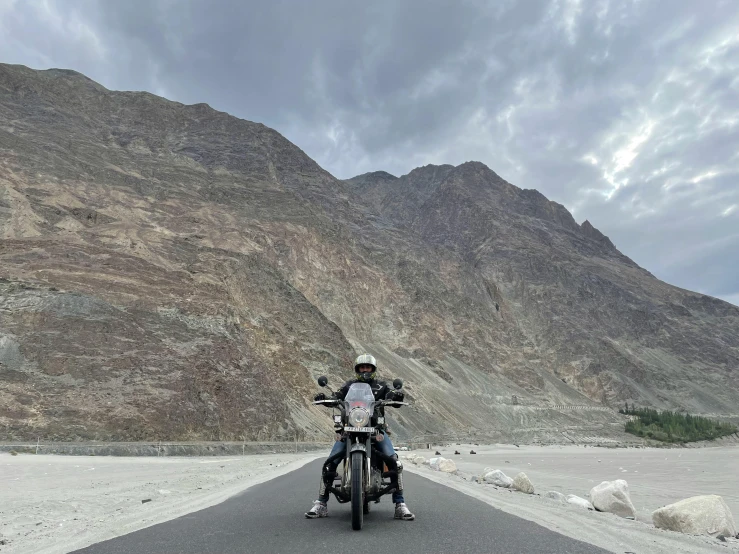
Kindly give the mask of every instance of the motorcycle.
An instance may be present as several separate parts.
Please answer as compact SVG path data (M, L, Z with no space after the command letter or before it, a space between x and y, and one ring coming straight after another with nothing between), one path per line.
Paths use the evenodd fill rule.
M332 463L343 456L343 472L337 473L327 486L328 491L341 503L351 502L352 530L362 530L363 518L370 510L370 502L380 503L380 497L396 490L397 472L388 470L387 461L392 468L395 462L375 447L378 437L384 440L383 432L387 432L387 425L381 408L388 406L398 407L409 403L392 400L375 401L370 384L358 382L351 385L343 401L335 397L335 392L328 387L328 379L323 375L317 380L320 387L327 387L333 397L312 402L339 410L339 414L333 413L334 431L343 435L346 446L344 450L327 461ZM394 389L400 391L403 385L402 379L394 379L393 384Z

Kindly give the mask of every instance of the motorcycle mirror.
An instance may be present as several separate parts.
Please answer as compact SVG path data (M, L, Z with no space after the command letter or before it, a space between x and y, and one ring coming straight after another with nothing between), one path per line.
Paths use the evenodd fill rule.
M318 383L320 387L324 387L327 385L328 381L327 377L325 376L320 376L317 380Z
M393 382L393 386L395 389L399 389L402 388L403 384L403 383L402 379L398 378L396 378Z

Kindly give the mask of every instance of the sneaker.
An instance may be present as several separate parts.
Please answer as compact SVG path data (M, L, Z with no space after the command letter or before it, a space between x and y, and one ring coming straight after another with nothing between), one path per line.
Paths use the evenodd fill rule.
M305 518L322 518L328 516L327 505L326 503L319 500L313 502L313 507L309 511L305 513ZM397 515L397 509L396 512Z
M405 503L397 503L395 510L394 519L408 520L409 521L415 519L415 515L408 509Z

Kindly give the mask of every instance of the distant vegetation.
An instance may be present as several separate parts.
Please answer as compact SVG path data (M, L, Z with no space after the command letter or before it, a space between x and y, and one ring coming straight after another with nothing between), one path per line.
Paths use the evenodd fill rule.
M705 440L712 440L739 432L737 427L731 424L719 422L703 417L668 411L658 411L653 409L630 407L627 402L624 409L619 409L619 413L638 417L626 423L625 431L638 436L663 442L676 443L691 442Z

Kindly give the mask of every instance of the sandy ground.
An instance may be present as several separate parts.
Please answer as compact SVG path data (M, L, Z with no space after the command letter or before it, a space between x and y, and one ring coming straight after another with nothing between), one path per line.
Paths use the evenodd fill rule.
M739 552L739 542L735 539L723 542L707 537L695 537L655 529L651 523L651 512L659 507L694 495L717 494L723 496L735 517L739 516L739 447L693 449L613 449L570 446L524 446L500 445L488 446L452 445L430 450L413 450L414 454L432 458L436 450L457 463L458 475L441 474L426 467L405 463L408 469L471 495L507 512L533 521L561 533L615 552L654 553ZM561 506L557 502L541 496L533 496L472 482L470 477L482 474L485 467L500 469L511 477L523 470L531 480L539 494L552 490L588 498L590 489L604 480L624 479L628 482L631 498L637 510L637 521L629 521L610 514L591 512L572 506ZM412 491L408 492L409 503L412 498ZM468 454L473 448L477 455ZM462 455L454 455L455 448Z
M443 474L407 463L405 467L511 513L571 537L588 542L614 552L681 554L709 552L739 552L739 541L720 542L710 537L693 537L655 529L651 524L651 511L663 505L697 494L722 494L735 516L739 516L739 447L695 449L610 449L569 446L487 446L453 445L438 450L458 464L458 475ZM288 472L326 454L280 454L226 457L164 457L160 458L21 455L0 454L0 538L8 543L0 546L0 553L64 553L217 504L250 486ZM519 471L525 471L541 494L551 489L587 498L590 488L604 480L626 478L638 513L638 521L625 520L609 514L591 512L572 506L562 506L543 496L529 495L471 482L472 475L480 475L485 467L499 468L512 477ZM432 457L435 450L417 450L412 453ZM412 489L407 495L412 508ZM468 454L473 447L477 455ZM463 454L453 455L455 448Z
M178 517L219 503L248 487L293 470L325 454L277 454L229 457L164 457L160 458L27 455L13 456L0 452L0 540L8 543L0 546L0 553L64 553Z

